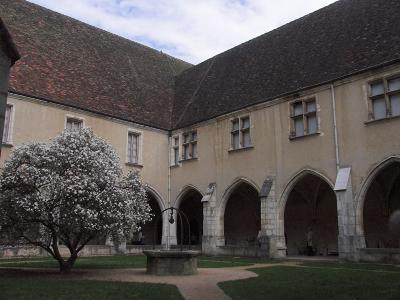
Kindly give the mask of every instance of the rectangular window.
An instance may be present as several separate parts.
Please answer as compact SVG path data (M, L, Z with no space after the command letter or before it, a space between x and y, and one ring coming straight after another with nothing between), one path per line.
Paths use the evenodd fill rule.
M182 159L184 160L193 159L198 157L197 144L197 131L192 131L183 134L182 153Z
M172 165L174 166L178 165L179 161L179 137L173 137L172 152Z
M236 118L231 121L232 122L231 139L231 149L235 150L236 149L251 147L250 119L248 115L244 117Z
M69 118L68 116L66 123L66 129L69 130L80 130L83 126L83 120L78 119L74 118Z
M128 135L128 145L127 149L128 153L127 157L128 163L137 164L138 164L139 158L139 142L140 134L139 134L135 132L129 132Z
M8 144L11 143L11 124L12 108L14 108L10 105L6 105L5 118L4 126L3 131L3 139L2 143L4 144Z
M398 76L393 78L386 78L370 83L369 88L370 114L370 119L376 120L393 117L394 116L400 116L400 77Z
M291 137L300 137L305 135L309 135L313 134L318 133L318 128L317 109L316 100L314 98L310 99L302 100L291 103Z

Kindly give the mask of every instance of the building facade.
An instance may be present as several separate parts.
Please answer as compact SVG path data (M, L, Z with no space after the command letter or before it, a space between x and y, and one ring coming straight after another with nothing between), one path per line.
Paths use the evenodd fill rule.
M24 1L18 0L13 4L0 0L1 11L8 11L5 17L23 58L12 70L8 100L8 112L1 161L6 160L15 145L30 141L47 141L63 130L88 126L111 143L119 154L124 170L138 170L148 187L150 202L155 214L171 206L181 209L187 215L191 230L177 222L169 224L167 214L155 225L155 220L144 226L140 238L127 242L135 244L197 244L207 254L227 254L277 257L305 255L336 256L350 260L381 260L399 257L400 241L387 225L390 215L400 207L400 141L398 134L400 119L400 37L396 29L399 22L400 2L389 0L371 1L343 0L232 49L195 66L190 65L143 46L135 44ZM32 51L29 35L36 42L53 44L59 50L42 59L44 53ZM73 28L73 36L62 43L51 38L66 30L65 24ZM81 70L82 65L104 73L107 80ZM109 46L109 39L115 52L101 52L96 45ZM30 31L28 21L42 26L40 31ZM125 61L134 62L127 69L121 64ZM82 38L95 40L82 45ZM78 45L79 57L73 51ZM35 16L27 21L28 13Z

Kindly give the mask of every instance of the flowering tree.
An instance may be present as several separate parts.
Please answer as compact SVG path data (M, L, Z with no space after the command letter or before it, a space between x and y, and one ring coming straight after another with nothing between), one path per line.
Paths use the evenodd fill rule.
M78 131L65 131L50 143L35 143L23 145L14 150L9 161L6 162L0 178L0 238L9 245L26 244L36 245L44 249L58 261L62 272L66 272L71 269L79 253L88 242L97 237L113 236L114 240L128 235L133 231L139 230L141 224L150 219L150 207L147 202L146 193L137 173L133 173L123 176L118 157L112 147L105 141L97 136L89 129L82 129ZM59 249L59 244L65 245L70 253L69 258L63 258Z

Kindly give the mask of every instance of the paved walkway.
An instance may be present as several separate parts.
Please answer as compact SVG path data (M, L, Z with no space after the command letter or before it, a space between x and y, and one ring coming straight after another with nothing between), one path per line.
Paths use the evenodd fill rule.
M161 276L147 275L144 269L134 269L86 270L82 275L82 279L96 280L134 282L161 283L176 285L184 298L187 300L209 300L230 299L217 285L218 282L245 279L259 276L256 273L246 270L250 268L269 267L277 264L254 264L256 265L224 268L215 268L199 269L198 274L189 276Z

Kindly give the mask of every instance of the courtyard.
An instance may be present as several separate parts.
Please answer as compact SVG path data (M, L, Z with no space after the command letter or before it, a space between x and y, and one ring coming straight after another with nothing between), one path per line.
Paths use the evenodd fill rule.
M20 258L0 259L0 299L230 299L398 299L400 294L400 265L352 263L341 263L337 261L299 260L272 261L254 258L232 257L216 257L200 256L199 261L199 274L191 276L154 276L145 274L146 257L140 255L136 256L120 256L82 257L77 260L75 268L70 274L62 275L58 272L57 263L51 258Z

